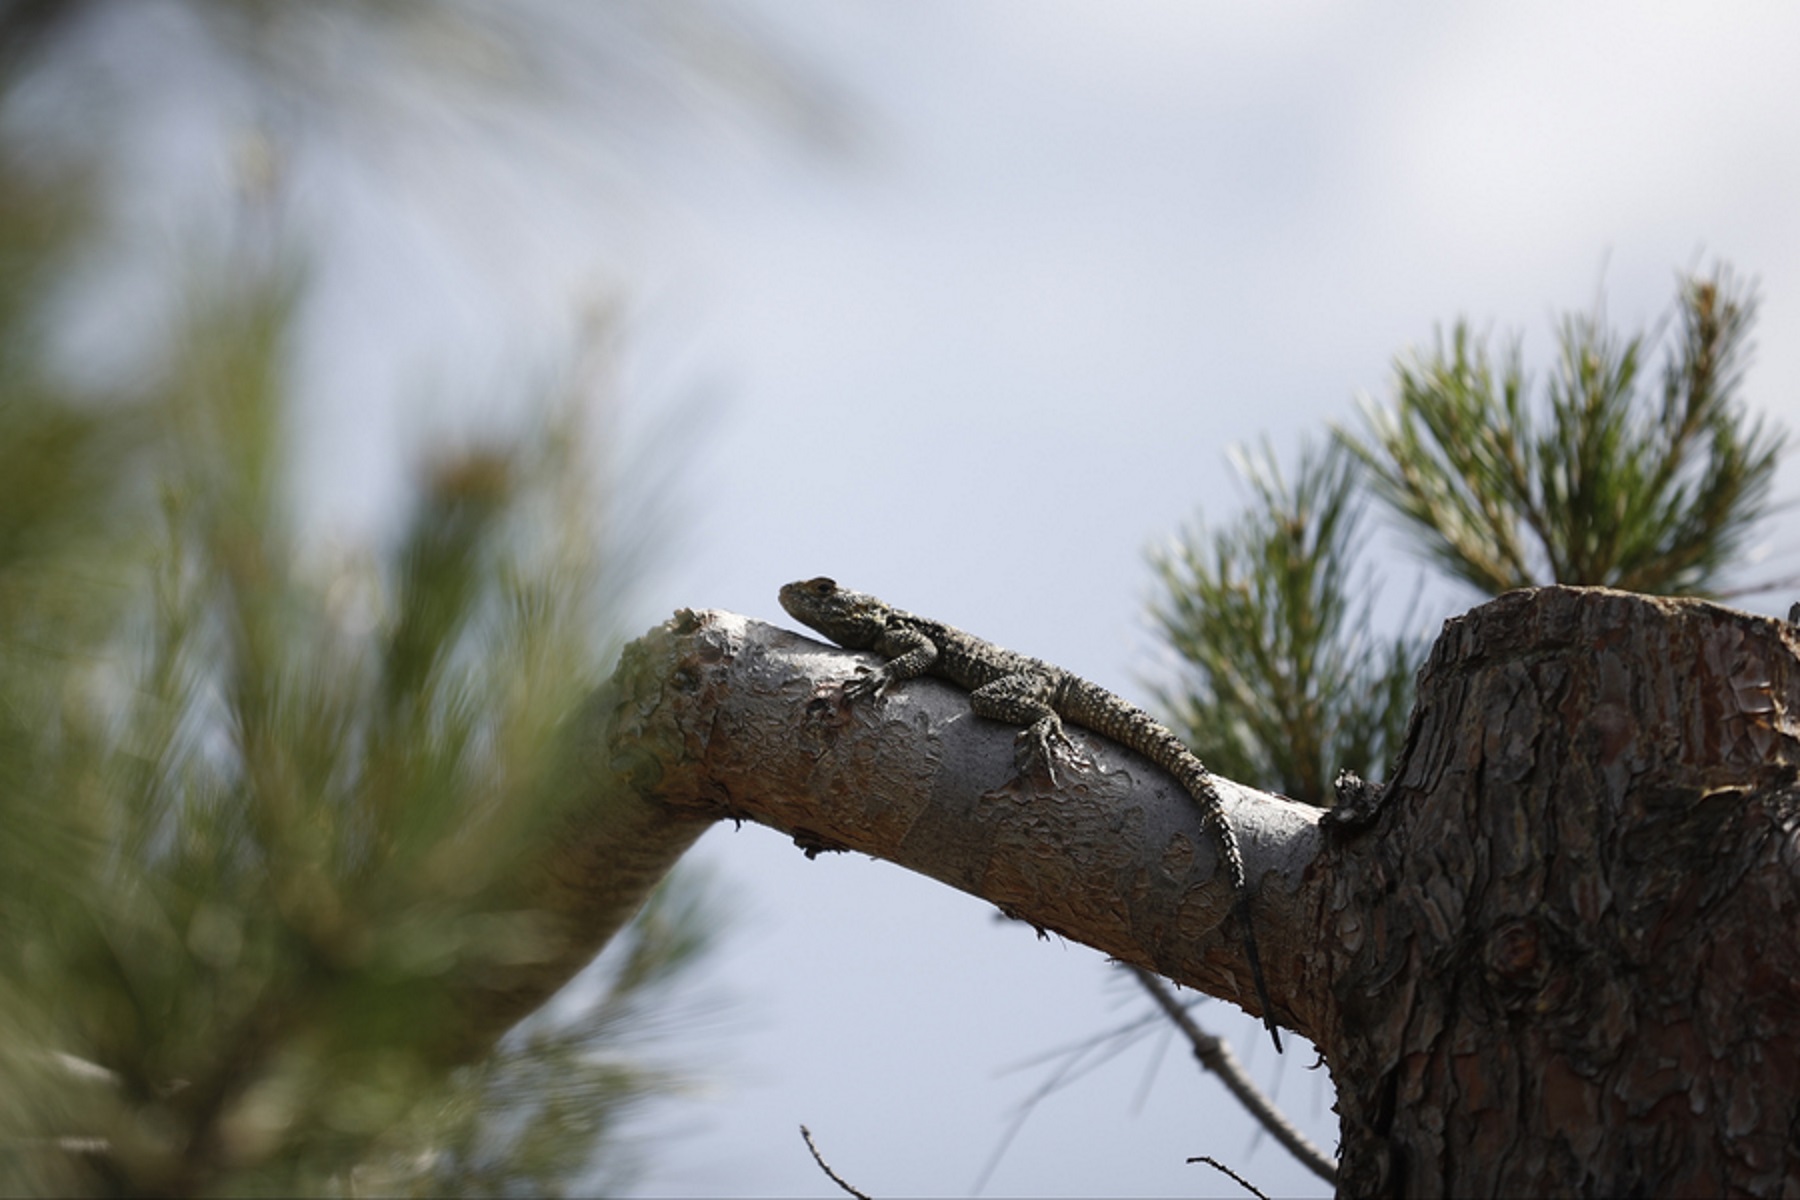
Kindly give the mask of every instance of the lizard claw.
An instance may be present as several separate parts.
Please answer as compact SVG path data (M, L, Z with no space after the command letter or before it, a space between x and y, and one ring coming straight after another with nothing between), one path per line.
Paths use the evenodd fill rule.
M845 697L852 701L869 698L877 698L885 691L891 681L889 673L880 667L872 668L865 665L857 666L855 677L845 682L843 689Z
M1021 732L1015 742L1017 763L1022 774L1041 770L1052 786L1060 786L1057 776L1056 763L1059 758L1078 767L1090 766L1091 762L1079 752L1058 721L1051 717L1040 720Z
M1019 774L1023 776L1041 772L1053 787L1060 786L1056 774L1054 756L1033 734L1033 730L1027 729L1019 733L1015 739L1015 764Z

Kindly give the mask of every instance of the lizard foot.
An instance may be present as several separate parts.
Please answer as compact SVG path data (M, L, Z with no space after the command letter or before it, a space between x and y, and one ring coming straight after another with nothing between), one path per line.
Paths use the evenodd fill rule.
M1063 729L1060 721L1053 717L1041 719L1022 731L1015 740L1015 760L1021 774L1043 773L1052 786L1060 786L1056 770L1057 759L1081 769L1092 767L1092 762L1078 750Z
M859 665L856 669L856 676L842 684L845 698L853 702L859 700L879 697L885 692L891 681L890 675L884 668Z

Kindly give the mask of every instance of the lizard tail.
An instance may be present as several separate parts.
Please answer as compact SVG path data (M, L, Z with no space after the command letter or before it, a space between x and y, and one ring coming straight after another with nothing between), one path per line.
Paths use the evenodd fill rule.
M1260 956L1250 917L1250 902L1247 890L1240 888L1235 906L1238 918L1244 928L1244 942L1255 988L1262 1012L1264 1023L1272 1038L1277 1053L1283 1053L1283 1048L1277 1025L1273 1020L1272 1006L1263 972Z

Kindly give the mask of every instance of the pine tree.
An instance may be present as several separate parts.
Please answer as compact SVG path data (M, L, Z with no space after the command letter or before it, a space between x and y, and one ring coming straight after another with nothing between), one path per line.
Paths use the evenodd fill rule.
M1564 317L1558 328L1558 360L1541 397L1535 397L1518 338L1498 356L1461 321L1429 351L1399 357L1392 405L1365 404L1363 436L1341 431L1324 454L1303 453L1294 486L1287 486L1271 452L1236 460L1252 491L1252 506L1234 523L1216 532L1190 531L1153 559L1163 588L1153 615L1185 669L1183 688L1164 691L1163 704L1201 757L1227 777L1250 780L1316 805L1333 804L1332 782L1342 770L1380 779L1399 748L1426 642L1406 635L1383 642L1369 632L1376 598L1370 567L1355 565L1365 544L1363 498L1370 488L1409 533L1416 552L1451 578L1490 595L1545 583L1596 585L1667 594L1717 594L1770 508L1770 489L1785 435L1746 412L1739 395L1755 313L1755 296L1722 268L1710 278L1683 279L1655 391L1643 384L1655 338L1608 329L1602 311Z

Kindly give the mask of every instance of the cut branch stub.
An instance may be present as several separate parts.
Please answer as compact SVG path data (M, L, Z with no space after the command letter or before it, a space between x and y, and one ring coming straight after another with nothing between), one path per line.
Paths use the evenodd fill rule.
M1795 886L1800 668L1792 626L1708 604L1589 589L1548 588L1511 593L1448 624L1423 674L1408 746L1373 826L1332 846L1336 1018L1326 1051L1341 1092L1344 1194L1792 1194L1800 1185L1800 922Z

